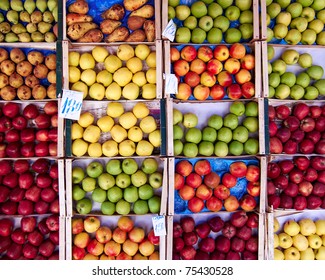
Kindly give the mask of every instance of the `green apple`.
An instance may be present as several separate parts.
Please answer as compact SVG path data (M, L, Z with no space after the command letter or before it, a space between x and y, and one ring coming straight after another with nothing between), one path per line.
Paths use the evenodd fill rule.
M273 98L275 94L275 88L274 88L270 86L268 88L268 96L269 98Z
M290 28L295 29L296 29L300 32L302 32L306 30L308 26L308 22L306 18L301 17L297 17L292 20L290 24Z
M245 112L245 104L241 101L235 101L233 102L232 102L229 108L229 112L235 114L235 115L240 116L244 114Z
M101 188L95 188L92 193L91 197L93 201L100 203L104 202L106 199L107 195L106 191Z
M157 171L149 175L149 177L148 181L150 185L151 186L155 189L157 189L161 187L162 185L163 179L163 175L159 172Z
M130 175L131 175L137 171L138 169L138 165L135 159L131 158L125 158L127 159L123 159L122 164L122 171L127 174Z
M324 9L325 7L325 2L322 0L314 0L310 7L314 9L315 11L319 11Z
M274 37L274 33L273 29L272 29L269 27L267 27L267 39L266 37L267 42L270 42Z
M272 71L275 73L279 73L281 75L285 73L287 68L287 64L281 59L277 59L275 60L271 63L272 67Z
M312 65L311 67L307 68L306 72L312 80L318 80L322 78L324 74L324 70L321 66L317 65Z
M271 22L271 19L269 15L267 13L266 16L266 26L269 26Z
M245 143L247 140L249 135L249 131L248 130L245 126L241 125L237 127L233 130L232 136L233 134L232 139L238 141L242 143Z
M85 192L79 185L73 185L72 190L72 196L73 200L78 201L84 198L86 194L86 190Z
M281 12L281 6L277 3L274 2L272 3L268 6L267 7L267 15L268 13L271 19L275 19L277 15Z
M79 214L84 215L89 214L91 212L92 208L92 203L90 199L88 198L84 198L80 200L79 200L76 205L76 209Z
M175 7L169 6L168 7L168 21L175 18L176 16L176 12L174 8Z
M280 79L280 83L288 85L290 87L292 87L296 82L296 75L294 73L290 72L286 72L282 75L281 75ZM275 87L277 87L276 85Z
M280 23L286 25L284 26L289 26L289 25L291 22L291 14L288 12L282 11L284 12L280 12L277 16L276 19L276 23L278 24Z
M233 0L217 0L216 2L224 9L225 9L233 4Z
M253 23L253 12L250 10L246 10L242 12L241 13L239 19L240 24L249 23Z
M175 41L178 43L189 43L191 39L191 32L189 28L185 27L178 27L175 34Z
M316 15L317 19L320 19L325 25L325 10L321 10L319 11L318 11Z
M115 203L119 201L119 200L123 198L123 193L122 189L117 186L115 186L113 187L108 190L107 191L107 198L110 202Z
M189 128L197 126L198 122L198 118L196 114L192 113L185 113L183 116L183 125L185 128Z
M197 23L197 18L191 15L190 17L189 15L188 19L187 17L183 23L184 27L186 27L190 29L191 30L192 30L197 27L198 21Z
M97 161L92 161L94 162L89 163L86 168L86 172L89 177L95 178L99 177L99 175L103 173L104 167L101 163Z
M302 31L301 38L301 43L307 45L311 45L315 43L316 41L317 36L316 32L312 29L306 29L303 33Z
M210 127L204 127L202 131L202 141L204 141L215 142L215 141L217 138L217 132L214 128Z
M214 144L212 142L208 141L201 141L198 146L199 153L198 151L198 153L203 156L212 156L214 151Z
M87 177L82 180L82 189L87 192L89 192L93 191L96 187L96 180L95 178Z
M240 9L238 7L234 6L230 6L225 10L224 15L231 21L235 21L239 19L240 13Z
M135 187L139 187L147 183L148 180L147 175L144 171L140 170L138 170L133 174L131 176L131 182Z
M316 43L317 45L321 45L324 46L325 44L325 31L323 31L317 35Z
M296 84L302 86L304 88L305 88L309 85L311 80L310 79L309 75L305 72L303 72L299 73L296 77Z
M229 113L225 115L223 119L223 126L230 128L231 130L235 129L238 125L239 123L238 116L232 113Z
M213 26L220 29L223 33L227 31L230 25L230 21L225 16L221 15L219 16L217 16L214 20L214 24Z
M286 9L286 11L290 13L292 18L294 19L295 18L299 17L301 15L303 8L303 6L299 3L295 2L290 4L289 5Z
M124 200L130 203L132 203L138 200L139 198L138 192L138 188L134 186L130 186L128 187L124 190L123 195Z
M221 6L217 3L213 2L214 3L209 4L207 8L208 10L208 15L214 19L218 16L222 15L223 14L223 10Z
M265 0L265 5L268 6L274 1L272 0Z
M207 34L207 41L211 44L218 44L222 42L223 36L222 32L219 28L215 27L214 27L210 29L210 30Z
M321 79L317 81L313 84L314 88L315 86L319 92L319 94L324 95L325 95L325 79Z
M202 139L202 134L201 130L195 127L188 129L185 134L185 140L188 142L198 144Z
M290 92L290 98L294 100L298 100L302 99L305 93L305 89L299 85L295 85L291 87Z
M315 19L310 22L309 21L308 28L313 30L318 34L323 31L324 27L324 23L319 19Z
M298 64L303 68L308 68L312 66L313 60L312 56L308 53L304 53L300 55L298 60Z
M123 172L117 175L115 181L116 181L115 185L119 187L124 189L130 185L131 184L131 180L130 175L126 174Z
M253 24L248 23L244 23L239 26L239 31L240 29L242 39L245 40L251 39L253 36Z
M112 159L108 161L106 165L106 172L114 176L120 174L122 171L121 165L121 161L118 159Z
M223 119L220 115L214 114L212 115L208 118L208 123L207 123L209 127L216 129L214 130L219 130L223 125Z
M130 213L131 209L131 204L123 199L122 199L118 201L115 206L116 210L116 212L120 215L128 215Z
M275 97L278 99L285 99L289 97L290 95L290 87L284 84L280 84L276 89L275 87Z
M183 137L184 133L182 127L179 125L174 125L173 128L173 139L175 140L184 138Z
M207 35L205 31L199 27L197 27L193 29L191 35L191 39L190 39L192 43L197 44L202 44L205 40Z
M190 143L186 142L183 146L183 152L184 156L189 157L196 157L198 154L198 146L194 143Z
M138 194L139 198L143 200L147 200L151 198L154 194L154 189L149 184L145 184L145 185L139 187L138 190Z
M183 120L183 116L182 112L177 109L173 108L173 125L181 123Z
M190 8L186 5L179 5L175 7L175 10L176 18L182 21L184 21L191 13L191 12Z
M133 205L133 212L138 215L144 215L148 213L149 212L149 208L148 203L146 200L137 200Z
M250 9L252 6L252 0L235 0L234 5L238 7L241 11L245 11Z
M191 6L190 10L192 15L196 17L196 18L200 18L206 15L207 15L208 11L206 4L202 1L195 1Z
M212 3L213 2L215 1L213 0L203 0L201 1L208 5Z
M288 27L285 25L281 23L279 23L275 25L273 29L274 35L275 38L277 39L281 39L285 38L285 37L288 33Z
M115 179L113 175L106 173L102 173L97 179L97 180L99 187L103 189L103 190L107 190L115 185Z
M303 7L307 7L311 6L314 0L296 0L296 2L300 3Z
M149 211L154 214L155 214L159 213L161 204L161 198L158 196L156 195L152 197L148 200L148 203Z
M268 74L271 74L272 72L272 66L270 62L268 62Z
M280 74L275 72L276 73L271 73L269 76L269 85L275 88L280 84L280 79L281 81Z
M223 141L221 142L229 143L232 139L232 135L233 133L231 129L227 127L224 127L224 126L218 130L218 134L217 137L218 141Z
M77 184L81 182L84 179L85 175L84 170L80 167L76 166L72 168L72 182L73 184Z
M101 210L102 214L107 215L113 215L115 212L115 204L109 201L104 201L101 205Z
M244 144L244 151L245 153L250 155L254 155L258 154L259 150L259 143L257 139L253 138L249 138Z
M248 116L257 117L258 115L258 103L254 101L248 101L250 102L246 103L245 108L245 116L248 117Z
M297 63L299 59L299 55L298 51L297 51L293 49L287 49L281 54L281 58L287 65L291 65Z
M258 131L259 124L258 123L258 118L256 117L246 117L243 121L243 123L242 123L245 128L247 128L247 129L250 133L254 133Z
M224 39L227 44L232 44L240 42L242 35L240 30L236 28L229 28L225 33Z
M203 30L206 32L208 32L213 26L213 21L212 17L211 17L207 15L202 17L199 20L198 26Z
M316 15L315 10L311 9L313 8L308 7L304 7L300 16L307 19L308 22L310 22L314 19Z
M291 2L291 0L276 0L274 1L280 5L282 9L286 8Z
M180 0L168 0L168 5L174 7L178 6L180 4Z
M141 166L141 170L145 173L147 174L151 174L157 171L158 167L158 161L156 159L152 158L148 158L144 159Z
M181 140L175 140L173 141L174 151L174 155L177 156L182 154L183 150L183 144Z
M218 157L224 157L228 155L229 149L227 143L221 141L217 141L215 144L214 150L214 154Z
M238 156L242 155L243 151L244 151L244 147L243 143L242 143L238 141L234 140L229 143L229 152L231 155Z
M307 86L305 89L304 99L310 100L314 100L318 98L319 94L319 90L317 88L315 84L313 85L315 86Z

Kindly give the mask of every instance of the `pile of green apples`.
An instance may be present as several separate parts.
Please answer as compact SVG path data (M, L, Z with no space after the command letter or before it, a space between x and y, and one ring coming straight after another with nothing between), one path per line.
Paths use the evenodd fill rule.
M268 45L268 56L269 94L269 98L298 100L302 99L309 100L314 100L324 95L325 95L325 87L324 70L322 66L313 64L313 58L310 53L302 52L299 53L296 49L284 49L279 57L275 58L274 54L275 52L273 46ZM290 73L289 69L295 71ZM298 67L300 71L296 71Z
M87 164L84 168L80 166L73 166L72 171L72 198L74 202L74 209L80 214L84 215L97 212L106 215L126 215L130 213L138 214L159 213L160 209L161 199L160 195L163 181L163 177L162 172L159 168L159 164L157 160L153 158L146 158L140 164L134 158L128 158L124 159L113 159L105 163L98 161L93 161Z
M206 41L209 43L214 44L219 43L223 41L230 44L243 41L250 41L253 37L253 13L252 4L253 0L248 0L244 1L240 0L218 0L186 1L186 3L192 2L190 5L183 4L184 1L176 0L168 0L168 20L173 20L177 26L175 38L176 43L188 43L190 42L200 44Z
M230 106L228 113L222 116L217 114L213 114L207 118L204 127L198 127L198 117L195 113L187 112L182 112L176 108L173 109L173 129L174 151L174 156L182 155L193 158L198 155L205 156L212 156L223 157L231 155L237 156L242 155L256 155L259 151L259 142L255 136L258 131L259 126L258 117L258 103L255 101L250 101L246 103L239 101L233 101Z
M267 16L266 20L267 26L267 42L283 42L287 44L294 45L300 44L309 45L317 44L318 45L325 45L325 33L324 29L325 19L325 2L322 0L298 0L294 1L288 0L265 0Z

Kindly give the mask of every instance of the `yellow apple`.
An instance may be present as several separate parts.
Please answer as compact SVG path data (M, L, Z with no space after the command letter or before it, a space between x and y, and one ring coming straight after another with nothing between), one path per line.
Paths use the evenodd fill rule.
M82 139L75 139L72 143L72 154L78 157L84 156L87 152L88 148L88 143Z
M322 238L322 245L325 246L325 235L323 235Z
M92 99L100 101L101 99L102 101L105 96L105 88L102 84L98 83L95 83L91 85L89 89L89 95Z
M90 53L82 53L79 60L79 65L82 70L89 69L93 69L95 67L95 63L96 63L94 58L93 57Z
M293 246L297 248L299 251L303 251L307 249L309 247L309 243L307 238L303 235L299 233L298 234L292 237L293 242Z
M128 139L123 141L118 145L119 154L122 156L132 156L135 152L136 147L134 142Z
M91 157L101 157L102 155L102 145L99 143L90 143L88 147L88 155Z
M104 62L105 68L108 72L113 73L118 70L118 69L122 67L122 61L115 55L109 55L105 60Z
M83 231L84 232L77 233L79 234L74 235L73 240L73 244L79 248L86 248L90 240L90 237L88 233Z
M143 65L141 59L137 57L133 57L129 59L128 59L126 63L126 66L133 74L143 70Z
M112 139L118 143L120 143L127 138L127 133L126 129L125 129L121 126L119 124L115 124L112 128L110 132Z
M293 236L297 235L300 231L300 227L298 223L296 221L292 220L287 220L289 221L286 221L283 227L283 231L291 236Z
M80 114L80 119L79 117L78 123L79 125L85 128L92 124L93 124L94 120L95 119L93 114L89 112L84 112Z
M141 129L137 126L135 126L131 127L128 131L128 133L127 138L132 141L136 143L143 139L143 133Z
M135 260L148 260L148 257L144 256L142 256L139 252L135 254L132 259Z
M133 107L132 111L135 116L139 119L141 119L149 115L150 111L145 103L141 102L139 102Z
M130 256L134 256L137 253L138 249L138 243L134 242L129 239L126 239L122 246L122 250L127 254Z
M273 221L274 222L273 225L273 230L275 233L280 229L280 225L278 219L275 217Z
M114 125L114 121L112 117L108 116L102 116L104 117L100 117L97 121L97 125L101 130L103 132L109 132L113 126Z
M151 116L146 116L140 121L139 125L143 132L148 134L152 132L157 129L157 124L155 118Z
M137 143L136 150L136 154L139 156L148 156L152 155L154 147L149 141L145 140L141 140Z
M82 127L77 123L73 123L71 126L71 139L73 140L77 139L82 138L83 132L84 131L83 127Z
M274 251L274 260L284 260L284 255L282 251L280 250L275 248Z
M308 218L304 218L298 222L300 227L300 231L303 235L308 236L316 233L316 226L313 220Z
M136 84L140 87L141 87L147 83L146 76L145 72L141 71L136 73L135 73L132 78L132 82Z
M147 58L151 51L148 45L142 44L140 44L136 46L134 52L135 50L135 55L142 60L145 60Z
M99 258L99 257L89 253L88 253L84 256L83 260L98 260Z
M317 249L321 247L322 245L322 238L316 234L312 234L307 237L308 238L309 246L313 249Z
M155 84L156 84L156 69L154 68L149 68L146 72L146 78L148 82L148 83Z
M69 66L69 82L71 83L75 83L80 80L81 73L79 69L80 68L78 68L74 66Z
M319 249L315 250L315 256L316 260L325 260L325 246L321 246Z
M120 44L117 50L117 55L121 60L125 61L133 57L134 57L135 52L132 46L127 44Z
M102 153L107 157L112 157L118 155L118 144L113 140L106 140L102 145Z
M120 99L122 95L122 90L120 86L115 82L112 82L106 89L105 95L108 100L115 100L115 101Z
M71 90L78 91L83 93L83 99L85 99L87 97L88 93L88 87L85 83L81 81L78 81L72 85Z
M300 258L300 253L298 249L294 247L291 247L284 250L284 260L299 260Z
M124 86L122 92L122 96L126 99L130 100L134 100L138 98L140 91L140 89L138 85L132 82Z
M118 83L121 87L123 87L129 83L131 82L133 74L132 73L127 67L122 67L120 68L114 72L113 76L113 80Z
M75 51L71 51L73 52L69 52L68 57L68 62L69 66L73 66L77 67L79 64L80 57L80 53Z
M161 145L161 135L160 130L156 129L158 130L154 130L153 132L149 133L148 138L150 143L155 147L160 147Z
M149 256L149 260L160 260L159 253L158 251L155 251Z
M133 113L134 112L124 112L119 118L119 123L123 128L127 130L136 125L137 121L137 119Z
M147 65L149 66L147 67L156 67L156 52L154 51L152 52L147 56L146 60L145 60Z
M292 246L293 242L292 237L289 235L283 232L282 232L278 234L279 240L279 246L284 249L286 249Z
M155 99L156 97L156 85L154 84L147 84L149 83L145 84L142 88L142 96L143 98L148 100Z
M146 239L140 243L139 247L139 251L142 255L146 256L150 256L155 250L155 246L147 239Z
M124 113L124 108L122 104L117 102L111 102L107 105L107 109L106 111L107 115L113 118L117 118L118 117Z
M274 248L277 248L279 245L279 238L277 234L276 233L272 234L274 235L273 241L274 240L273 244Z
M104 61L109 54L109 53L107 49L101 46L95 46L92 51L92 55L96 62L104 62Z
M313 260L315 259L315 255L313 249L309 247L306 250L302 251L300 251L300 260Z
M315 221L316 229L316 234L322 236L320 235L325 235L325 220L320 220L322 219Z
M96 82L96 76L97 76L96 72L92 69L87 69L83 71L82 72L80 78L82 82L83 82L88 86L90 86Z
M93 143L99 142L97 141L99 140L101 133L101 131L99 127L95 125L89 125L89 126L85 128L83 135L83 139L88 142Z
M112 83L113 79L113 77L111 73L104 69L104 70L101 71L97 74L96 79L97 82L102 84L106 87L107 87Z

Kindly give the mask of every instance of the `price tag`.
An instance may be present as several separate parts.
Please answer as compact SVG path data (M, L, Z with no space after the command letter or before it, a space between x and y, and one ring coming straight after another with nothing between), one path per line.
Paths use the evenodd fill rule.
M153 226L155 236L162 236L166 235L165 218L164 216L155 216L151 218L153 219L152 220Z
M165 93L168 94L177 94L178 92L178 80L175 74L164 74L165 82Z
M172 42L173 42L175 37L176 31L176 25L173 21L172 18L168 23L162 34L162 36L163 36Z
M59 117L69 119L75 120L79 120L82 106L83 98L83 94L82 92L67 90L63 90L63 94L59 113Z

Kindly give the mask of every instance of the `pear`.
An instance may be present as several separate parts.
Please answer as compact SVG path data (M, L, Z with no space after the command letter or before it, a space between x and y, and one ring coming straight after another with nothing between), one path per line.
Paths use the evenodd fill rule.
M36 0L36 6L38 9L39 10L43 13L46 11L47 7L47 0Z
M11 0L10 2L10 6L12 10L19 12L24 10L24 6L22 1L20 0Z
M0 32L0 42L3 42L5 39L5 35Z
M45 38L45 35L38 31L36 31L32 33L31 36L33 42L44 42Z
M8 43L18 42L19 41L19 37L14 33L12 32L10 32L6 34L5 37L5 41Z
M40 11L36 10L31 14L31 21L32 23L36 23L36 24L42 21L43 19L43 15Z
M57 22L58 22L58 7L57 6L51 11L54 18L54 21Z
M115 55L110 55L105 59L104 63L105 65L105 69L111 73L113 73L118 70L118 69L122 67L122 61Z
M9 0L1 0L0 3L0 10L8 11L10 7L10 5Z
M97 72L96 80L97 82L102 84L106 87L107 87L112 83L113 79L113 77L111 73L110 74L107 70L103 70L98 73Z
M88 87L85 83L81 81L78 81L72 85L71 90L82 92L83 92L83 99L85 99L87 97L88 93Z
M26 25L26 29L28 33L32 33L36 31L37 31L37 24L33 23L29 22L31 23L29 23Z
M120 86L115 82L114 82L110 84L106 89L105 95L108 100L119 100L121 98L122 94L122 90Z
M93 69L95 67L95 63L96 63L94 58L93 57L90 53L84 53L82 54L81 54L79 62L80 68L84 70L89 69Z
M3 22L5 18L3 14L1 12L0 15L0 23L2 23Z
M46 32L45 35L45 41L51 43L51 42L55 42L57 38L55 34L52 32Z
M0 31L2 34L6 34L10 32L11 30L11 25L7 22L2 22L0 25Z
M38 31L42 33L43 34L47 33L52 27L53 26L49 23L41 21L41 22L38 23Z
M71 149L73 155L77 156L78 157L84 156L87 152L88 148L88 143L82 139L77 139L73 141Z
M102 153L107 157L112 157L118 155L119 152L118 147L118 143L113 140L106 140L102 145Z
M108 50L105 48L101 46L95 46L97 47L93 48L92 53L93 58L97 61L95 62L104 62L106 58L109 54Z
M47 4L48 8L51 12L55 9L53 8L56 8L58 3L57 4L57 0L48 0Z
M45 11L43 14L43 21L47 23L52 23L54 20L53 14L49 11Z
M27 31L25 27L20 23L18 23L13 25L12 26L11 28L12 32L13 32L18 35L18 34L25 33Z
M122 44L118 47L117 51L117 55L121 60L126 61L133 57L134 57L134 51L133 47L127 44Z
M118 83L121 87L123 87L129 83L131 82L133 74L132 73L127 67L120 67L113 75L113 80Z
M24 3L24 9L30 14L35 10L36 6L35 2L33 1L35 0L26 0Z
M147 83L146 76L145 72L141 71L136 73L135 73L132 78L132 82L136 84L140 87L141 87Z
M19 20L19 16L18 12L14 10L9 10L11 11L8 11L6 16L8 21L13 24L17 24Z
M156 97L156 85L154 84L145 84L142 88L142 97L145 99L155 99Z
M19 42L27 43L32 41L30 34L26 32L18 34Z
M94 84L90 86L89 91L89 96L93 99L98 100L102 100L105 96L105 88L102 84L96 83L94 83Z
M19 17L22 22L26 22L29 23L31 19L30 16L30 15L27 11L23 11L19 13Z

